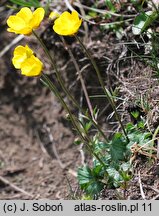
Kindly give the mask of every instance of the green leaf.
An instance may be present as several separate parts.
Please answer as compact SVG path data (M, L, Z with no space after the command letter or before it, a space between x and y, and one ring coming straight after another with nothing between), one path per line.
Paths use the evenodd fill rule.
M108 153L107 153L103 154L103 156L101 158L101 160L105 163L106 167L109 167L111 160L111 155ZM100 165L101 167L101 163L96 159L94 159L93 163L93 167L99 166Z
M89 183L93 178L91 170L88 166L85 166L78 169L78 176L79 184L81 185Z
M129 171L131 169L131 165L130 162L125 162L127 163L122 163L120 167L120 169L124 171L125 172Z
M101 165L97 165L95 166L94 166L92 171L95 178L96 177L100 177L98 178L103 177L101 175L101 170L102 172L103 168Z
M144 121L140 121L137 123L137 127L143 129L144 129L145 125Z
M36 7L34 8L40 7L40 2L37 0L32 0L28 1L24 0L8 0L11 2L18 5L25 7L25 6L28 7Z
M138 118L140 114L139 111L135 110L137 111L132 111L131 114L136 120Z
M93 183L92 181L90 185L89 183L86 189L86 192L91 195L95 195L96 193L96 195L100 193L104 186L105 185L101 182L93 181Z
M96 167L94 168L96 169L92 170L87 166L85 166L78 169L78 180L81 187L81 188L85 190L85 192L91 195L98 194L102 189L104 185L101 181L100 183L100 177L99 173L101 169L100 167Z
M93 197L89 195L83 195L80 200L93 200Z
M121 171L120 170L120 174L124 182L129 181L132 179L132 175L127 172Z
M111 0L105 0L106 6L113 12L117 11L116 10L116 9Z
M127 144L121 133L116 133L113 138L111 142L110 143L110 152L112 161L115 161L116 162L120 160L124 160L125 158L126 146Z
M87 122L86 124L85 122L84 128L86 132L88 132L92 125L92 122Z
M95 142L94 146L94 150L96 154L100 153L104 151L107 151L109 147L109 145L103 142L99 141L97 142Z
M149 142L151 140L151 135L152 137L151 133L147 132L143 132L138 130L139 129L135 129L129 133L128 136L130 141L127 147L130 148L131 148L132 145L136 143L140 146L141 146L148 142L150 143L149 144L148 146L152 146L152 142Z
M154 20L157 20L155 19L159 16L158 15L157 11L146 11L148 12L143 12L136 17L134 21L133 28L132 26L132 31L134 35L138 35L140 34L148 28L146 27L149 27Z
M97 12L93 11L89 11L88 15L93 18L93 17L97 17Z
M111 167L107 169L107 170L109 177L109 182L111 182L115 187L119 187L122 180L123 180L120 174L114 167Z
M132 131L132 129L136 128L135 127L132 123L128 123L126 126L126 130L127 132Z

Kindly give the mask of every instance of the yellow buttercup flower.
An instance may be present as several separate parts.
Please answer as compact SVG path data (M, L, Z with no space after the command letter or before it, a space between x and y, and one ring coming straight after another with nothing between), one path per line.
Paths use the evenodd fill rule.
M36 9L33 13L30 9L26 7L24 7L15 15L10 16L7 21L7 23L9 27L7 30L7 31L17 33L15 34L19 34L30 35L32 32L32 30L38 28L40 24L44 17L45 12L43 8L40 8Z
M31 77L34 76L39 76L41 73L43 67L43 63L36 57L33 54L32 56L23 62L21 66L21 74L27 76Z
M12 63L16 69L21 69L21 74L27 76L36 76L40 75L43 67L43 63L36 57L35 58L33 51L26 45L27 46L22 46L20 45L16 47L13 53Z
M82 23L82 19L79 19L78 13L76 11L72 11L72 13L70 13L66 11L67 12L62 13L59 17L59 18L56 19L53 26L53 29L57 34L65 36L71 36L75 34L78 30Z
M27 45L24 47L20 45L16 47L13 54L14 56L12 60L12 62L14 66L16 69L20 69L21 68L21 64L27 59L31 57L32 54L33 56L33 52Z
M54 11L50 13L49 18L49 19L53 20L59 17L61 15L55 11Z

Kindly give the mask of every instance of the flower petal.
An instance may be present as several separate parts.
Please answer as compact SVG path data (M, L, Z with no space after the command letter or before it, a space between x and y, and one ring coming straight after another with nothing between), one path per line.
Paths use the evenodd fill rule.
M33 52L29 47L28 45L25 46L27 57L32 57L30 56L34 53Z
M20 69L23 62L28 58L30 58L30 57L33 53L33 51L26 45L25 47L20 45L16 47L13 54L12 62L14 66L16 69Z
M70 36L75 34L78 30L81 25L82 21L82 19L79 19L78 14L76 11L73 11L71 15L70 13L66 11L67 12L62 13L59 18L56 19L54 23L53 29L57 34L66 36Z
M7 23L10 28L8 30L10 29L10 31L15 30L16 32L21 30L22 29L26 26L24 20L19 17L15 16L10 16L7 21Z
M72 17L72 19L77 20L79 20L79 17L77 11L72 11L72 15L71 13Z
M43 19L45 14L45 10L43 8L39 8L37 9L33 12L33 16L30 22L29 21L29 25L33 28L35 28L35 29L39 27L40 24Z
M71 14L67 11L63 12L60 16L60 19L64 21L65 20L70 20L71 18Z
M43 63L36 57L33 54L32 56L24 61L21 66L21 74L27 76L31 77L34 76L39 76L41 73L43 67Z
M10 16L7 21L7 23L9 27L7 30L10 32L15 32L13 33L20 34L29 35L31 34L33 29L38 27L40 24L40 23L44 17L44 12L45 12L43 8L40 8L36 9L32 14L32 12L29 8L25 7L24 7L14 16Z
M49 19L53 20L59 17L61 15L55 11L54 11L50 13L49 18Z
M14 52L14 56L12 60L12 62L14 66L16 69L20 69L21 68L21 64L26 60L27 56L26 55L25 48L23 46L19 46L15 48Z
M21 9L16 15L18 17L19 17L24 20L24 21L27 25L29 22L29 20L31 20L33 16L33 14L31 10L29 8L25 7Z
M27 25L26 24L22 18L15 16L10 16L8 20L7 19L7 23L10 28L7 29L8 32L13 32L17 34L24 34L29 35L32 31L32 29Z

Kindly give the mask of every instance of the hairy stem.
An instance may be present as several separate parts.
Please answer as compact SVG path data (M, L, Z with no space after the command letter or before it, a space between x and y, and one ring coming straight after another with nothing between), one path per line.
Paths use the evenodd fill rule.
M127 141L128 143L129 141L129 139L126 132L123 124L118 113L114 102L110 96L108 92L108 90L106 90L104 83L102 78L98 67L96 63L89 52L84 45L80 39L77 35L74 35L77 41L78 41L82 48L85 52L89 59L90 59L91 63L95 70L100 84L108 100L111 105L113 110L114 110L115 115L122 129L124 134Z
M46 55L49 59L52 67L55 71L57 78L60 84L60 85L65 93L78 109L82 111L81 112L85 113L83 109L82 109L78 103L70 93L66 87L65 88L64 82L59 72L55 61L51 55L50 54L50 53L45 45L42 40L37 33L33 30L33 33L35 37L36 37L43 49ZM108 142L108 139L107 138L96 122L96 121L89 116L88 117L90 121L91 121L95 128L97 128L97 129L101 135L102 135L106 142Z
M58 91L56 87L51 81L48 76L43 73L42 73L41 77L41 81L45 84L46 84L49 89L57 96L65 110L68 112L70 119L74 127L78 133L81 139L85 144L90 152L100 163L103 167L107 166L105 164L93 150L89 143L92 141L90 139L87 135L86 138L82 135L81 131L74 117L70 111L70 110L67 105Z
M77 62L71 50L66 43L63 37L61 37L61 39L65 46L71 58L77 72L80 80L83 91L86 99L89 110L90 110L91 116L94 122L96 122L95 118L94 120L93 108L89 97L85 83L83 78L82 75L81 71Z

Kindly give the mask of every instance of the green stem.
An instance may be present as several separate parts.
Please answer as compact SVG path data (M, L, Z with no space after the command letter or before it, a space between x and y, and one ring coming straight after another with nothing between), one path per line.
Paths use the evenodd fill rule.
M124 134L127 141L128 143L129 141L129 139L126 132L123 124L118 113L114 102L110 96L108 92L108 90L106 90L103 80L101 76L100 72L96 63L89 52L86 48L83 43L77 35L74 35L76 39L80 44L82 48L83 49L90 60L95 70L98 77L99 82L102 87L103 90L108 100L111 105L113 110L114 110L115 115L122 129Z
M34 30L33 33L37 39L40 43L43 48L45 53L50 60L52 67L55 71L57 78L64 92L66 93L76 106L77 107L79 108L79 105L78 104L67 89L64 84L64 82L59 72L55 61L51 55L50 54L50 53L45 45L41 39L36 33Z
M57 89L55 85L54 85L46 74L42 73L41 78L44 83L46 83L47 87L57 96L61 103L64 108L68 113L73 125L78 132L79 130L79 129L76 124L74 120L74 118L68 107L60 94ZM83 141L83 136L81 137L82 139Z
M159 131L159 126L158 126L155 131L152 137L153 143L153 148L154 146L155 142L154 144L154 139L155 139ZM159 159L159 141L157 137L157 159ZM152 154L152 150L151 149L150 154Z
M37 39L40 43L43 48L45 53L50 60L52 68L54 69L58 80L64 92L66 93L76 106L77 107L79 108L79 105L78 104L72 96L65 86L64 82L58 70L56 63L54 59L50 54L50 53L45 45L41 39L36 33L34 30L33 33Z
M87 143L86 144L87 148L89 149L92 154L100 163L105 169L106 165L102 160L93 150L91 146Z
M57 78L62 88L65 93L70 99L79 110L83 113L85 113L83 109L82 109L74 98L70 93L66 87L65 88L64 82L57 68L57 66L53 58L50 54L50 53L45 45L41 39L35 31L33 29L33 33L35 37L36 37L40 44L42 46L45 53L50 60L50 61L52 67L55 71ZM108 141L108 139L98 125L89 115L88 117L89 119L92 123L97 129L103 137L107 143Z
M61 39L63 43L71 58L76 70L81 83L82 88L84 93L87 104L92 118L95 123L96 121L94 117L93 108L89 97L85 83L83 78L82 75L81 71L77 62L71 50L67 44L64 38L62 36Z
M43 73L42 72L41 78L42 82L44 82L51 91L57 96L65 110L68 112L70 119L74 127L78 133L81 139L86 145L87 147L90 151L93 156L100 162L103 167L106 167L105 163L101 160L95 152L94 152L89 144L89 142L91 142L89 138L88 137L87 135L87 139L86 141L82 134L79 127L78 126L75 119L74 118L74 117L70 111L67 105L58 91L56 87L51 81L48 77L48 76Z

